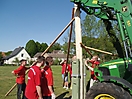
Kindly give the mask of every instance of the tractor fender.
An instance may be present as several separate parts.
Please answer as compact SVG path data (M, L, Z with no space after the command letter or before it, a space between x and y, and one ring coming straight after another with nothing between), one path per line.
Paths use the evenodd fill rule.
M109 82L107 81L115 80L117 84L119 84L123 85L124 88L130 88L128 89L132 90L132 84L122 78L110 76L103 76L104 81L105 81Z

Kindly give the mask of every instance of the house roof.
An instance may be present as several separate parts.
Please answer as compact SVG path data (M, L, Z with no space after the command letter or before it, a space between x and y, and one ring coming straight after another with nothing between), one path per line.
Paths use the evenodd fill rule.
M51 53L47 53L48 55L53 57L54 58L66 58L67 56L67 55L62 53L62 54Z
M41 56L42 52L39 52L35 54L34 57L34 58L40 56Z
M18 47L20 48L16 48L10 55L3 58L4 60L8 60L8 59L13 57L17 55L24 47Z
M66 58L68 56L66 54L62 53L45 53L44 57L51 56L54 58ZM34 58L39 56L43 53L41 52L39 52L35 54L34 57Z
M54 53L61 54L59 53L63 54L64 53L60 50L53 50L52 53Z

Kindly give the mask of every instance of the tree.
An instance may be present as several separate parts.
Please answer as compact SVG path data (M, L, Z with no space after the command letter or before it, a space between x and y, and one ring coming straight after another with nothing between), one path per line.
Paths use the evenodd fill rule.
M75 27L73 23L73 28L72 33L70 47L70 52L69 53L70 57L74 56L75 54L75 34L74 27ZM63 39L64 43L62 46L62 49L66 55L68 53L68 49L69 37L70 33L69 29L66 35L65 35Z
M94 20L96 22L93 22L93 20L91 21L90 19L95 19L94 17L90 18L92 16L86 16L86 19L84 21L82 27L83 25L82 32L83 30L83 35L82 39L84 44L87 46L98 49L106 51L115 53L116 50L115 49L113 46L113 44L112 44L110 36L109 37L107 30L106 32L106 28L102 20L98 20L98 22L96 18L96 21ZM102 59L103 57L103 61L107 61L111 59L111 56L109 55L103 54L98 52L92 51L92 54L96 54L100 56ZM87 54L84 54L86 53L85 50L83 55L85 55L87 58ZM92 22L92 25L91 23Z
M38 42L36 42L37 48L37 52L44 52L42 51L46 50L47 46L48 47L47 43L41 43L41 44Z
M20 59L16 58L15 59L13 62L18 66L20 61L18 60Z
M94 48L106 51L111 52L115 54L116 52L116 50L113 45L113 40L115 39L111 38L113 37L108 34L111 33L107 31L106 26L102 20L96 18L95 16L91 15L86 15L85 19L82 22L82 41L84 45ZM98 52L92 51L91 52L92 54L96 54L100 56L102 58L103 56L103 61L107 61L111 59L112 57L109 55L103 54ZM119 32L116 27L117 27L117 24L116 23L112 21L113 31L115 31L116 34L114 35L117 35L118 38ZM63 45L63 47L62 47L65 52L67 51L67 43L68 37L67 35L64 39L65 43ZM83 57L90 57L90 56L83 48ZM72 43L75 42L75 39L72 39ZM72 35L75 37L71 37L74 38L76 37L74 36L76 35ZM73 29L73 34L74 34L74 30Z
M70 49L70 54L69 52L70 56L76 55L75 54L75 47L74 42L71 42ZM62 45L62 49L66 55L68 52L68 42L66 42Z
M2 52L0 52L0 67L3 63L3 59L2 61L3 55L2 57Z
M4 53L6 54L4 55L8 56L13 52L11 51L9 51Z
M98 30L97 24L98 22L95 16L93 15L86 15L85 19L82 21L82 36L85 36L83 35L90 37L97 37L98 35L97 29Z
M37 46L34 40L29 40L27 43L25 48L27 52L28 52L31 57L33 57L37 52Z
M53 44L53 45L49 50L49 52L52 52L54 50L61 50L62 45L61 47L60 43L57 43Z
M37 50L37 52L41 52L41 44L38 42L36 42Z
M96 19L96 21L94 20L96 22L93 22L89 19L93 19L95 18L88 18L92 16L86 16L85 21L84 19L82 27L83 35L83 43L88 46L102 50L114 53L115 54L117 54L118 52L119 57L123 57L122 48L121 49L122 45L120 43L121 39L120 41L120 36L119 36L120 34L117 27L117 22L113 21L103 20ZM98 52L94 52L94 54L98 54L100 57L103 56L103 61L107 61L113 59L111 58L114 58L109 55L103 54ZM116 58L118 57L113 57ZM91 21L92 23L91 25ZM86 53L85 55L87 55ZM94 33L95 32L97 33Z
M48 46L47 43L41 43L41 48L39 52L41 52L45 51Z
M1 61L3 57L2 56L2 52L0 52L0 59Z

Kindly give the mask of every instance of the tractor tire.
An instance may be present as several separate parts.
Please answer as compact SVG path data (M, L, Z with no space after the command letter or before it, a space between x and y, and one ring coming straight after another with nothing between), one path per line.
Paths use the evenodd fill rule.
M94 84L89 90L86 94L86 99L132 99L132 96L125 90L121 87L112 83L105 83L107 82L99 83L101 82Z

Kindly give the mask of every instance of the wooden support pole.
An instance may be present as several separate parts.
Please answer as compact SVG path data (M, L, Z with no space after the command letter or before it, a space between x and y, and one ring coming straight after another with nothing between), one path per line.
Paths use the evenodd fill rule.
M85 46L84 44L80 43L83 49L84 47L85 51L87 49L92 50L98 52L99 52L110 55L114 56L118 56L117 55L110 52L105 51L97 49L90 47Z
M86 51L87 52L89 53L92 58L93 56L89 50L89 49L86 48L83 43L80 43L82 48L84 48Z
M75 19L76 18L72 18L72 19L68 24L60 33L50 45L42 54L43 56L49 49L59 38L66 30L73 22Z
M50 45L51 46L46 47L48 48L40 55L43 56L52 46L60 37L66 30L73 22L75 19L74 17L68 24L60 33L53 41ZM14 88L16 87L17 83L15 83L11 89L5 94L5 97L9 95ZM36 64L36 62L34 62L30 67ZM27 70L26 75L28 72Z
M80 75L81 79L80 77L80 95L79 99L84 99L84 77L83 72L84 74L84 68L82 62L82 49L80 45L81 42L82 44L82 39L81 28L81 24L80 13L80 9L77 4L74 4L75 12L75 31L76 45L76 56L78 61L79 59L79 68L77 69L80 69L80 74L77 75Z
M73 23L71 23L69 36L68 46L68 50L67 55L66 64L64 76L63 85L64 87L65 79L66 75L65 75L67 68L69 58L70 48L71 43L72 31ZM72 20L74 17L74 7L72 10Z
M11 91L16 87L17 83L15 83L12 87L5 95L5 97L8 96Z

